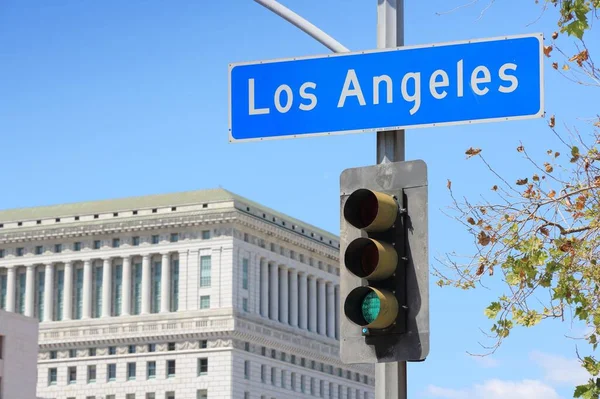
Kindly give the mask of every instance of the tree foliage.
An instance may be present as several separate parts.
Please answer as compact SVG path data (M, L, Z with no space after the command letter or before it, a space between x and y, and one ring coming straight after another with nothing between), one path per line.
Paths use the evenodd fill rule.
M465 226L474 239L476 251L465 264L454 254L448 254L441 262L447 267L434 269L440 286L452 286L468 290L484 284L486 279L502 278L505 290L484 309L484 314L493 321L490 331L495 343L489 349L494 352L516 326L532 327L549 319L571 318L588 326L584 341L592 354L578 357L590 378L586 384L575 387L574 398L600 399L600 360L593 355L600 341L600 115L586 121L585 134L573 128L557 128L557 116L548 117L548 128L562 143L560 148L549 148L540 153L531 153L520 143L515 149L531 166L530 172L512 179L502 177L486 159L481 148L470 148L465 152L468 160L478 159L498 181L490 187L492 198L473 202L466 198L458 199L449 180L447 185L452 201L453 217ZM585 42L599 16L600 0L533 0L542 7L542 13L554 13L551 17L557 19L557 27L544 49L545 56L551 60L553 69L574 83L600 89L600 69L595 66ZM600 107L599 96L594 99ZM562 43L569 47L563 51Z

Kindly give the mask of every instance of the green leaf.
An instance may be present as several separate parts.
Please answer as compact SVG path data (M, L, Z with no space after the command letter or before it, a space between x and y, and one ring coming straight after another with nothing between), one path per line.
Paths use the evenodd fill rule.
M491 319L496 318L497 314L501 310L501 306L499 302L492 302L484 311L485 316L486 316Z

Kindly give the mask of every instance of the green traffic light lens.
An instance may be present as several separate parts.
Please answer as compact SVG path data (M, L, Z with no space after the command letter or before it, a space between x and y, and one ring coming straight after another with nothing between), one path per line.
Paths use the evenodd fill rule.
M369 324L376 320L380 312L381 306L381 302L379 296L375 292L371 291L370 293L366 295L362 303L362 314L365 320Z

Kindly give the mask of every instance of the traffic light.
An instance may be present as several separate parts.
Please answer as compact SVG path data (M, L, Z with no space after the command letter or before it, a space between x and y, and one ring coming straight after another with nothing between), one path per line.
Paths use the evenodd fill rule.
M429 353L429 309L428 286L429 281L427 207L427 169L424 161L411 161L379 164L374 166L346 169L340 177L341 233L340 278L340 354L344 363L371 363L424 360Z

